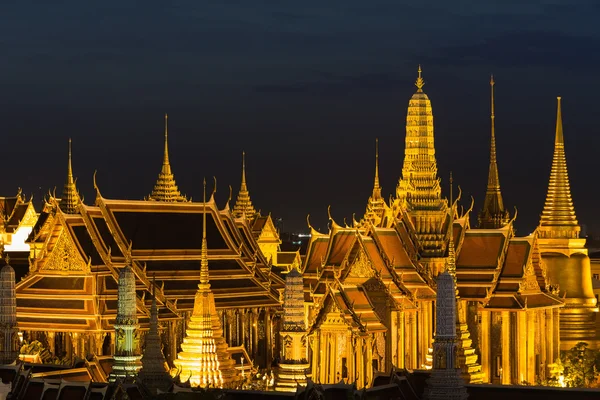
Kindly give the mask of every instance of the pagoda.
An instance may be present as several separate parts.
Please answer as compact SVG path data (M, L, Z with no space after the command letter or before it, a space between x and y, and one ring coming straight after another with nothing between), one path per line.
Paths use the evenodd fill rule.
M275 389L281 391L296 392L298 386L306 386L307 382L307 371L311 368L307 358L307 350L305 342L306 329L304 303L304 292L303 279L301 273L294 267L287 274L285 280L283 325L280 332L282 355L276 374Z
M455 322L457 317L456 302L456 284L449 265L448 270L440 274L437 279L436 312L436 332L433 344L433 365L430 378L426 381L427 385L425 389L423 399L428 400L466 400L468 396L464 381L461 376L461 372L456 354L460 346L455 327Z
M206 184L204 180L204 199L203 230L201 254L200 281L195 297L194 308L187 327L186 336L181 345L182 351L178 353L177 358L174 362L179 371L179 377L182 382L188 381L191 386L207 388L221 388L230 386L237 378L234 362L227 350L228 346L223 336L223 331L218 313L215 306L214 296L210 288L208 262L208 255L206 235Z
M18 358L19 350L19 343L17 322L15 284L15 271L9 264L9 259L7 255L6 264L0 271L0 333L1 337L0 346L0 364L11 364Z
M138 331L139 326L137 316L136 293L136 280L135 275L131 266L131 259L127 264L119 273L118 288L117 317L114 325L116 341L115 346L114 363L112 367L112 371L109 377L109 381L113 382L119 379L126 379L134 377L140 368L139 342Z
M578 237L581 229L576 216L571 194L566 160L561 108L561 97L557 97L557 113L554 152L547 195L538 230L540 251L547 268L547 276L551 284L557 285L561 295L565 297L565 307L561 310L560 323L560 341L562 350L568 350L580 341L595 343L595 319L598 310L592 287L590 259L585 244L587 239Z
M251 201L246 181L245 160L245 151L242 154L242 173L240 189L232 212L235 218L240 218L244 215L247 220L253 220L257 213Z
M148 200L167 202L188 202L187 198L181 194L176 184L169 160L168 143L168 115L165 113L164 152L162 167L152 193L148 196Z
M507 225L510 220L510 216L504 205L500 187L498 168L496 157L495 117L494 102L494 87L495 83L492 75L490 82L491 90L491 128L490 151L490 162L488 176L488 180L484 205L478 216L479 228L486 229L496 229Z
M155 291L156 286L153 279L153 287L150 323L150 329L146 336L146 341L144 353L141 359L142 367L138 375L143 383L153 395L156 395L158 390L166 392L172 384L172 380L165 367L166 363L161 347L161 339L158 330L158 312Z
M410 99L407 114L405 146L405 151L401 178L396 189L396 198L394 202L395 213L402 215L406 214L412 226L420 247L420 256L426 258L440 258L432 261L434 269L443 269L443 259L446 249L448 222L448 209L447 200L441 198L440 180L437 176L437 164L435 155L433 118L431 102L423 90L424 82L420 65L416 82L417 90Z

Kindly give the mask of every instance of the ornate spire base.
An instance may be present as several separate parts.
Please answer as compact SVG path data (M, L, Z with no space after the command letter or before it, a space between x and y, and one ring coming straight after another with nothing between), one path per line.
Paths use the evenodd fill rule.
M433 369L431 372L431 377L426 381L427 385L424 392L423 399L428 400L466 400L468 395L463 378L462 379L460 369Z
M229 387L238 379L238 375L230 355L227 350L228 346L224 338L220 322L215 306L213 292L200 290L196 294L195 298L194 311L190 319L184 340L181 346L183 351L179 353L174 363L179 370L180 382L188 381L192 387L217 388ZM210 315L204 311L209 309Z
M306 358L306 347L303 343L303 337L306 333L305 331L287 332L281 331L280 335L282 338L284 350L284 360L282 360L276 370L275 381L275 391L296 392L298 386L307 386L307 380L310 376L310 365Z

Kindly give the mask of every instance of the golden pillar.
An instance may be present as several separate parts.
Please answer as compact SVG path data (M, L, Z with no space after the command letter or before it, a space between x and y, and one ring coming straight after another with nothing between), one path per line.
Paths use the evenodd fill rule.
M491 374L490 371L490 323L491 318L490 311L481 311L481 316L480 327L481 331L480 348L481 362L483 375L483 383L490 383Z
M501 311L502 325L502 360L501 383L509 386L511 383L511 338L510 313L507 311Z
M366 360L365 364L366 370L366 380L365 385L371 386L373 382L373 337L370 333L366 339Z
M527 372L526 379L528 383L535 384L536 382L536 371L538 366L536 364L535 350L535 346L536 342L535 337L537 330L534 322L536 310L531 310L525 312L527 319L527 337L526 341L527 347Z
M397 359L396 366L399 368L406 368L405 355L405 345L406 341L405 326L405 315L406 315L404 311L400 311L398 314L398 333L397 338L398 348L396 353Z

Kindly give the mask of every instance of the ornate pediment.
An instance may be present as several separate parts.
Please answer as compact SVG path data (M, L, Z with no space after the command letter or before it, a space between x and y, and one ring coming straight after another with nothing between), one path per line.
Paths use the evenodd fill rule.
M348 277L366 278L370 278L374 276L374 272L372 268L371 262L363 250L361 249L358 254L358 255L352 264L350 270Z
M87 274L90 273L90 264L84 260L77 248L73 240L65 230L67 228L63 228L57 240L48 257L40 268L40 271L48 271L66 274L73 272L82 272Z
M519 284L519 293L526 292L539 291L540 289L535 272L533 264L530 259L526 265L524 271L523 279Z
M25 227L34 227L38 219L38 216L31 202L29 204L25 213L25 214L20 222L20 226Z

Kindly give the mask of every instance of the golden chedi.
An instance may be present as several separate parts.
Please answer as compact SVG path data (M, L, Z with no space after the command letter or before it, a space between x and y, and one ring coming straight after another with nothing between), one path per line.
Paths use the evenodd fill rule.
M561 110L561 98L558 97L557 117L553 159L547 195L538 230L540 248L543 260L547 267L547 275L550 283L558 286L560 295L565 297L565 307L561 310L560 327L561 349L569 349L582 340L595 345L595 319L598 310L592 287L590 260L585 247L586 239L578 237L581 229L576 216L571 194L566 159Z

